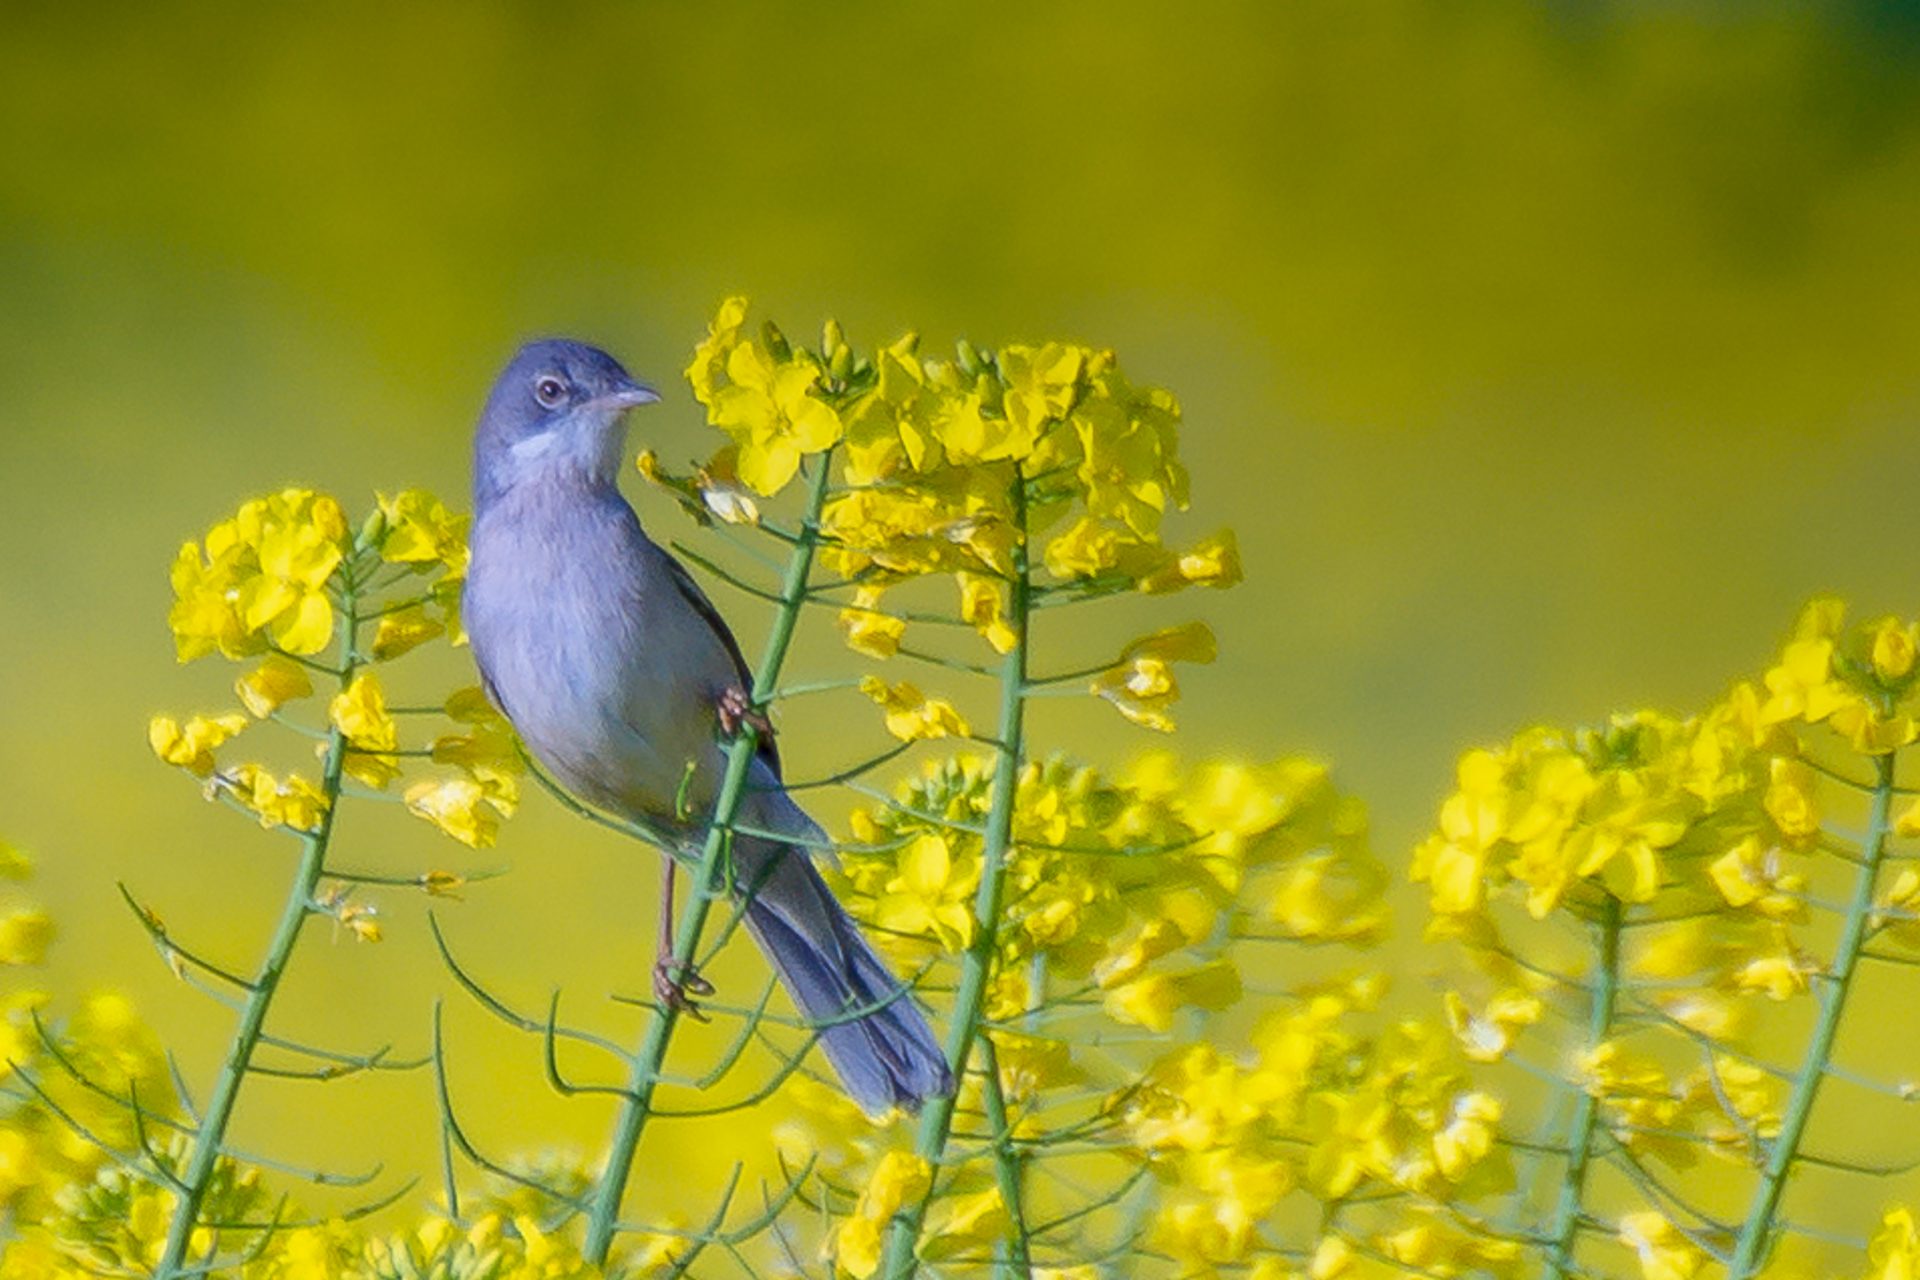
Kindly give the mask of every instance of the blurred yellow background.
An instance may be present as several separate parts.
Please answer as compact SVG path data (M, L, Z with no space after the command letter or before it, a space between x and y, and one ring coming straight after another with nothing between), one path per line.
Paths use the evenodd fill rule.
M1914 608L1920 527L1920 26L1899 6L1375 4L674 6L670 5L6 6L0 28L0 833L36 854L62 932L45 981L126 988L205 1080L229 1019L167 976L112 889L124 878L206 951L251 957L290 869L291 846L205 804L145 746L148 715L223 704L231 667L176 667L164 620L173 551L246 496L293 480L329 488L360 508L373 489L425 484L464 504L469 426L496 368L523 336L560 332L600 341L664 387L667 402L638 416L634 438L677 464L712 445L678 373L720 297L737 290L800 333L831 311L864 343L921 325L930 342L1068 337L1116 346L1132 374L1180 394L1196 505L1184 533L1238 528L1249 582L1161 607L1210 619L1224 656L1186 682L1185 751L1325 755L1377 812L1380 849L1397 871L1447 785L1456 751L1537 719L1586 720L1631 704L1691 709L1762 664L1801 599L1830 588L1870 611ZM441 910L468 959L528 1001L564 984L572 1007L615 1031L632 1025L600 997L645 988L656 864L535 798L496 851L516 872ZM379 948L308 937L279 1025L359 1046L424 1044L430 998L452 986L431 954L418 901L396 897ZM241 1145L347 1163L431 1147L427 1079L326 1086L257 1082L241 1107ZM477 1135L498 1150L599 1139L595 1109L548 1095L533 1044L502 1039L455 999L456 1073ZM342 830L342 860L363 866L488 865L396 813ZM1049 704L1041 732L1105 761L1157 743L1096 706ZM797 706L783 720L787 757L810 775L863 749ZM1044 644L1094 657L1156 614L1119 604ZM755 651L761 614L721 586L714 593ZM830 633L800 649L806 670L847 668ZM709 1183L728 1153L701 1149L681 1179ZM683 537L679 513L644 494L650 524ZM725 981L758 984L744 958Z

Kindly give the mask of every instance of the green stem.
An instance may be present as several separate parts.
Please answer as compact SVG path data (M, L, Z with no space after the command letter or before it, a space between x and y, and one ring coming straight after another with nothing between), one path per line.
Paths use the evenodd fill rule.
M593 1192L583 1252L586 1263L603 1268L614 1238L634 1156L652 1110L652 1100L680 1012L664 1002L655 1008L633 1063L599 1185ZM677 972L691 972L698 957L701 936L713 903L726 895L723 872L730 863L730 829L747 789L749 770L757 750L757 733L751 725L745 725L729 746L725 769L691 893L676 925L673 952ZM784 574L781 598L755 678L751 697L755 706L765 705L773 696L807 592L830 469L831 453L819 456L801 536L795 540Z
M997 1185L1011 1226L1003 1249L996 1252L1009 1265L997 1269L1024 1276L1031 1272L1030 1239L1026 1217L1024 1188L1025 1162L1016 1151L992 1036L980 1036L979 1041L986 1116L994 1141Z
M338 728L329 729L320 784L326 802L317 826L304 835L296 873L261 965L252 982L219 1074L208 1100L182 1175L184 1190L176 1199L162 1255L153 1273L154 1280L169 1280L181 1272L199 1220L200 1211L224 1147L227 1130L254 1053L262 1041L267 1014L312 906L316 889L325 872L325 862L339 800L348 743ZM341 616L339 630L342 665L337 674L343 690L353 679L357 665L356 587L351 578L343 576Z
M1581 1090L1570 1127L1566 1169L1550 1232L1549 1274L1559 1280L1572 1275L1586 1186L1600 1114L1600 1101L1592 1091ZM1598 957L1591 989L1587 1048L1593 1049L1608 1038L1614 1017L1619 983L1619 959L1622 913L1620 901L1608 893L1601 918L1595 928Z
M1007 617L1015 641L1003 660L999 680L1001 696L991 803L985 827L982 874L974 905L975 934L964 956L945 1052L958 1089L979 1035L986 990L997 955L1006 862L1012 846L1012 823L1023 744L1023 725L1028 677L1031 588L1025 536L1013 549L1014 566ZM917 1247L952 1127L956 1096L929 1099L922 1110L916 1136L915 1153L930 1163L936 1176L924 1197L901 1210L891 1223L881 1274L892 1280L908 1280L917 1267ZM1017 477L1012 491L1017 527L1025 533L1024 488Z
M1877 878L1889 835L1895 770L1894 756L1889 753L1875 757L1876 779L1870 802L1869 825L1857 870L1852 896L1831 967L1816 979L1830 984L1823 998L1808 1049L1782 1117L1780 1128L1770 1147L1767 1161L1728 1266L1728 1280L1747 1280L1760 1269L1771 1246L1777 1210L1824 1077L1827 1073L1852 977L1868 935Z

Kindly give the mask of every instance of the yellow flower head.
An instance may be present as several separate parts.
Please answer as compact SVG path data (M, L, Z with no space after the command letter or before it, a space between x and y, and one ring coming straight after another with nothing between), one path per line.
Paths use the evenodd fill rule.
M870 674L860 680L859 690L883 708L887 729L892 735L904 741L954 736L966 737L970 732L967 722L947 700L924 696L911 682L888 683Z
M256 764L245 764L215 780L224 791L255 814L264 828L284 827L303 832L316 829L327 810L326 798L319 788L299 774L291 774L283 780Z
M236 682L235 691L245 707L255 717L265 719L285 703L313 695L313 686L305 668L290 659L277 654L269 654L250 672Z
M728 433L738 447L738 476L751 490L764 496L778 492L795 475L803 456L822 452L840 440L844 429L838 412L816 392L822 372L804 352L778 353L762 342L736 340L724 360L725 383L712 390L707 401L710 422Z
M213 717L193 716L183 726L171 716L157 716L149 723L148 740L156 755L166 763L178 766L199 777L210 777L216 766L214 751L246 728L249 720L242 714L227 714Z
M498 795L471 777L450 776L416 782L404 792L404 801L409 811L431 823L447 835L473 848L490 847L496 839L500 817L504 816Z
M395 612L385 614L380 618L369 654L377 661L390 661L445 633L446 624L429 616L423 606L413 605Z
M838 623L849 648L872 657L884 659L895 655L908 625L904 619L884 611L879 607L884 593L883 588L864 586L857 589L850 603L840 610Z
M1157 632L1133 642L1123 651L1120 663L1094 680L1090 691L1112 703L1124 716L1142 726L1164 732L1171 732L1174 724L1166 709L1179 697L1172 664L1177 661L1211 663L1218 652L1212 632L1204 623L1195 622Z

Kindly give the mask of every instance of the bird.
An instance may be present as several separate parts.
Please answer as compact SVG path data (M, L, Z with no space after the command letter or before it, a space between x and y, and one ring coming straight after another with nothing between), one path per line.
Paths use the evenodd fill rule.
M816 1034L847 1095L871 1116L909 1110L953 1091L953 1074L924 1014L836 898L811 859L827 843L823 832L786 791L771 726L749 699L752 682L741 649L720 613L681 563L652 540L619 487L628 412L661 398L602 349L570 339L544 339L521 346L494 383L474 432L470 558L461 612L485 690L536 760L574 796L599 809L667 833L654 991L665 1004L694 1013L712 987L695 972L677 970L670 946L675 859L695 862L712 817L730 742L751 723L758 739L736 823L759 834L733 833L732 857L745 925Z

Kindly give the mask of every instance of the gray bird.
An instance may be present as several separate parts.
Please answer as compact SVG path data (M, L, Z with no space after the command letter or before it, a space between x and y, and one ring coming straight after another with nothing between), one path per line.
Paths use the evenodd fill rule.
M566 788L596 807L672 833L662 896L661 951L653 982L660 999L691 1009L686 993L712 991L697 975L673 973L669 948L674 858L693 860L710 820L730 738L748 721L761 730L739 824L791 836L793 843L736 834L733 853L748 926L800 1010L820 1027L820 1039L849 1096L872 1115L952 1092L952 1074L925 1018L831 893L808 856L825 837L782 787L778 754L763 718L749 703L750 676L737 643L719 613L680 563L649 539L615 481L623 466L625 411L659 399L607 353L576 341L548 340L523 346L496 381L477 427L474 457L474 518L463 614L485 687L534 755Z

